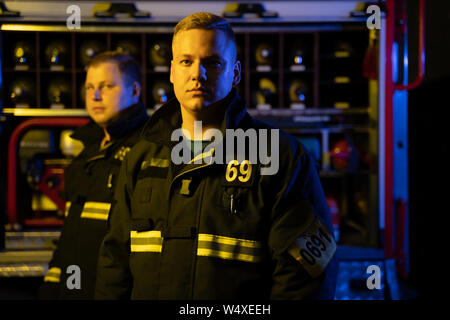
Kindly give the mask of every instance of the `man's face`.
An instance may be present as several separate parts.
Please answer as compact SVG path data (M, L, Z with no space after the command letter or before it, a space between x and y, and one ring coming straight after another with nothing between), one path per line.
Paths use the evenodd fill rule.
M175 36L172 47L173 53L173 59L171 63L170 81L174 86L174 92L181 106L187 112L195 114L211 104L221 100L226 97L231 90L233 85L237 85L240 80L240 62L235 60L235 52L234 45L228 40L223 32L219 30L190 29L192 30L182 31Z
M91 66L87 72L85 87L86 89L86 108L91 118L101 127L105 127L118 116L119 112L138 102L140 93L140 87L137 82L129 84L122 76L118 67L114 62L106 62L95 66Z

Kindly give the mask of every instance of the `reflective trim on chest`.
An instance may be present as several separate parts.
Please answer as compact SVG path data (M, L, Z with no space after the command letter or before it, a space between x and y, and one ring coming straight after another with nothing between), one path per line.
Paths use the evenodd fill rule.
M130 233L130 252L162 252L162 245L163 239L161 236L161 231L151 230L153 231L146 231L142 232L132 231Z
M200 256L230 260L235 260L247 262L260 262L262 259L262 242L253 240L242 239L216 235L199 233L198 238L197 255ZM156 230L155 230L141 232L133 231L130 232L130 252L146 252L163 253L163 241L173 241L171 240L166 240L161 236L163 232Z
M86 202L84 205L83 210L81 214L81 218L91 219L102 220L107 220L111 206L111 203L99 202Z
M209 234L198 234L198 244L197 255L202 256L213 257L230 260L238 260L248 262L259 262L262 258L262 243L258 241L242 239L228 237Z

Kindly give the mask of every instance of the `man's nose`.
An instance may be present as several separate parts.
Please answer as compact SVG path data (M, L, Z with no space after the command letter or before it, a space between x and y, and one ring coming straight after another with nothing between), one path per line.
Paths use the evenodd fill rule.
M193 81L205 81L206 79L206 70L205 66L201 63L194 63L192 72L191 76Z
M96 101L101 100L101 95L100 88L96 88L94 91L93 99Z

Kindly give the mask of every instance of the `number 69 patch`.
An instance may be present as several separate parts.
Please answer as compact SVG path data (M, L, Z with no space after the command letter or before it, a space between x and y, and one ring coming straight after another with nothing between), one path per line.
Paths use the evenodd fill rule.
M241 187L248 186L253 186L253 179L255 175L254 173L253 164L251 164L249 160L244 160L239 163L238 160L231 160L226 167L225 180L221 185L230 186L237 186Z
M296 260L300 262L307 272L314 278L320 275L324 270L333 256L336 250L336 244L333 237L318 217L316 217L314 221L301 237L297 238L295 242L289 247L288 251Z

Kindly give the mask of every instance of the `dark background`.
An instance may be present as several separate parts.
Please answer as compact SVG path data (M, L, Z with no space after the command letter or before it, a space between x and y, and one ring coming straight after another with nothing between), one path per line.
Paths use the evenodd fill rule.
M443 247L445 239L445 221L449 211L447 202L449 198L447 173L448 167L449 134L446 128L450 125L447 110L450 106L449 100L450 84L450 1L426 1L426 53L425 78L423 84L409 93L409 134L410 224L410 245L411 269L410 284L418 288L421 297L438 297L437 292L432 287L440 285L446 277L446 264L444 259L446 252ZM417 66L418 0L408 1L408 13L411 20L410 37L410 82L415 77Z

